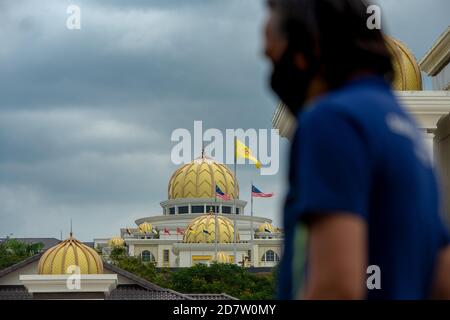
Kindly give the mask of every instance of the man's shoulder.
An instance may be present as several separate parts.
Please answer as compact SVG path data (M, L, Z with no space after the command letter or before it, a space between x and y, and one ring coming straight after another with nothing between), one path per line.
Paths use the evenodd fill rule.
M388 86L384 86L377 83L368 82L354 85L349 85L329 93L325 96L319 98L302 112L298 117L299 123L303 125L314 124L330 117L337 119L351 119L356 122L366 119L373 119L373 117L391 111L400 109L400 106Z
M318 102L319 107L329 105L341 111L352 112L356 112L375 108L379 111L381 106L394 106L398 104L394 96L390 87L384 82L382 82L377 79L362 81L350 84L332 92L324 99Z
M353 111L353 104L350 99L340 94L331 93L319 98L308 106L298 114L297 119L301 127L305 127L314 126L319 124L325 122L330 119L334 119L337 120L343 116L350 115Z
M354 118L350 109L346 108L346 105L336 103L329 98L325 98L320 102L314 104L302 111L297 117L298 125L295 136L296 140L302 138L299 140L308 139L316 139L319 137L326 135L339 135L339 132L336 132L337 128L347 129L353 126L354 122L351 118Z

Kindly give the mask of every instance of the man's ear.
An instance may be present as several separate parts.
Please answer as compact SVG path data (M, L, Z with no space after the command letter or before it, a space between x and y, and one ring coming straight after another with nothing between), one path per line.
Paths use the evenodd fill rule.
M307 66L307 62L305 57L303 53L295 53L293 58L295 66L301 70L306 70Z

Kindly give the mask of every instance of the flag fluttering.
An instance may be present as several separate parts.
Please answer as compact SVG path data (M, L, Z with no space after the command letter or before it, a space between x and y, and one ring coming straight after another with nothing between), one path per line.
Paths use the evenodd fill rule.
M222 191L218 185L216 185L216 191L215 189L216 195L216 197L221 198L223 200L229 200L231 199L230 195L227 194Z
M236 157L239 158L244 158L249 160L255 163L256 168L260 169L261 165L261 164L257 158L253 155L251 150L243 143L238 139L235 139L235 147Z
M268 198L273 196L275 194L271 193L264 193L258 189L258 188L253 185L252 186L252 196L255 197Z
M165 228L164 229L164 234L170 235L170 233L169 229Z
M184 230L178 227L176 229L177 234L182 234L180 235L184 234Z

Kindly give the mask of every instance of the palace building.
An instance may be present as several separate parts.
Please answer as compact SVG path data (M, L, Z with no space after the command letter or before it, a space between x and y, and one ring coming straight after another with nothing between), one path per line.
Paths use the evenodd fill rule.
M249 215L245 210L247 202L239 198L239 185L232 172L228 167L202 154L199 158L178 168L169 179L167 200L161 202L162 214L153 216L143 217L135 221L136 228L121 228L119 237L94 239L95 247L101 249L106 259L113 247L118 246L125 247L129 255L139 257L144 261L153 262L159 267L189 267L198 263L210 264L215 261L222 263L234 263L236 255L236 263L245 267L274 267L278 262L282 251L283 235L281 229L272 225L272 221L267 218ZM215 196L215 185L230 197L228 201Z

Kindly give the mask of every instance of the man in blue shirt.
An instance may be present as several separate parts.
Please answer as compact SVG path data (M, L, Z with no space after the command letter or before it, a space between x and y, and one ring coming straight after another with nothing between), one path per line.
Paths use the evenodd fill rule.
M284 212L285 246L279 274L279 298L334 299L409 299L450 298L450 281L447 272L450 268L450 239L441 219L441 201L432 161L416 124L398 103L390 87L393 72L389 54L380 31L367 28L367 6L362 0L269 0L270 14L266 27L266 54L273 63L271 85L276 94L296 116L298 125L291 147L289 178L289 189ZM302 286L294 282L293 257L305 253L294 247L294 233L299 222L307 226L307 263ZM378 273L374 285L368 285L368 271Z

